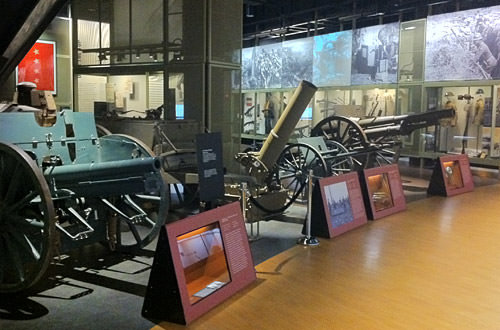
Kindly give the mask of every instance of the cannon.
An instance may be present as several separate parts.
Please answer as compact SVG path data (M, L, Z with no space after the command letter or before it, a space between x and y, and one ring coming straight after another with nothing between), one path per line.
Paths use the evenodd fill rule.
M453 117L455 114L453 109L445 109L415 114L364 118L353 118L341 116L331 116L324 119L317 123L311 131L311 136L320 136L324 138L327 144L332 145L334 149L338 145L342 145L352 158L354 165L359 168L367 168L379 165L383 162L391 162L384 155L395 156L397 161L398 154L388 148L399 148L400 144L400 137L410 135L414 130L440 124L439 123L441 119Z
M113 250L135 252L149 243L154 239L165 221L168 208L167 194L161 171L161 162L144 143L130 136L117 134L98 137L93 113L80 113L69 110L55 111L49 96L33 89L30 94L41 100L39 107L13 106L0 113L0 293L19 293L32 287L44 274L53 256L66 252L81 246L100 242L106 244Z
M310 138L298 138L296 143L289 143L289 138L301 115L316 90L312 84L303 81L296 90L294 96L263 145L261 151L250 151L238 154L236 158L254 179L249 184L248 198L250 202L247 219L250 221L259 220L267 216L283 212L304 193L310 170L317 177L324 177L380 165L382 161L390 163L389 155L396 161L398 153L391 150L400 145L399 137L407 135L417 129L439 124L439 120L454 116L454 109L448 109L407 115L365 118L351 118L333 115L322 120L311 130Z

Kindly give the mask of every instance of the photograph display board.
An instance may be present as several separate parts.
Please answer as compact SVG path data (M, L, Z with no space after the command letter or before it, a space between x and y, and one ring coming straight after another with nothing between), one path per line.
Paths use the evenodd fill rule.
M188 324L248 285L254 281L256 277L252 256L250 250L243 218L238 201L166 225L161 232L159 238L142 311L143 317L156 321L167 321L182 324Z
M56 95L56 43L52 41L44 41L38 40L28 52L16 68L16 84L23 82L31 82L36 84L38 90L49 91Z
M363 200L363 196L357 173L352 172L338 176L327 177L319 180L316 188L313 194L311 218L311 235L322 237L331 238L358 227L366 223L367 219Z
M399 36L399 23L389 23L391 24L380 25L357 29L353 31L351 84L358 85L384 83L397 83Z
M295 88L303 80L312 81L313 77L313 37L308 38L286 41L282 43L282 67L281 88Z
M432 174L427 192L432 195L448 196L452 196L471 191L473 191L474 187L468 156L465 154L460 154L458 155L447 155L438 158Z
M242 89L253 89L276 88L281 88L282 62L282 43L278 43L274 44L243 49L242 56Z
M363 171L363 182L364 188L365 204L369 218L375 220L389 215L406 209L406 203L399 171L397 164L393 164L391 165L367 169Z
M497 40L499 31L496 23L500 20L500 6L491 7L475 9L432 16L427 17L426 47L425 80L430 81L455 80L487 80L500 78L500 65L499 61L500 47Z
M313 73L313 83L317 86L334 86L349 85L351 80L351 66L352 44L352 31L343 31L339 32L315 36L314 41L313 63L312 67Z

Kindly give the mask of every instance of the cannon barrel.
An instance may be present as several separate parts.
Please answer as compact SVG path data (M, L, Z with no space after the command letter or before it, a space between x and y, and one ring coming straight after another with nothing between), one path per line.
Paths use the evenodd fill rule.
M258 159L269 169L273 167L283 149L287 145L288 140L304 111L317 89L317 87L311 83L303 80L295 91L290 101L274 127L271 131L264 143L258 156Z
M155 183L157 180L156 176L160 176L161 161L157 157L148 157L146 158L141 158L109 162L65 165L63 166L53 166L47 167L44 171L44 175L48 182L54 182L58 189L64 188L72 191L81 196L94 196L115 195L119 192L125 191L128 193L139 192L153 193L157 192L159 188Z
M408 135L416 129L422 128L438 124L441 119L453 117L455 114L455 109L446 109L442 110L431 111L422 113L394 116L379 117L375 118L361 119L357 122L363 129L368 138L372 138L384 136Z

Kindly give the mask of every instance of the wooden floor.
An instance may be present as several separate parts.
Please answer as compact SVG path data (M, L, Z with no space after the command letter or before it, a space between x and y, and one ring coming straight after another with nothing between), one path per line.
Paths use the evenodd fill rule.
M500 193L500 184L475 188L474 192L448 198L432 197L410 203L406 211L375 221L333 239L321 239L318 247L297 246L266 261L256 267L258 280L251 286L214 309L186 327L164 322L152 329L208 329L212 330L233 329L403 329L500 329Z

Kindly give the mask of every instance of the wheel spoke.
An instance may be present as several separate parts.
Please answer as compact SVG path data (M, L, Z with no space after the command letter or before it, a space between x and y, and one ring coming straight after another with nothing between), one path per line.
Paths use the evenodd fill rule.
M20 199L19 201L14 204L13 204L6 209L6 213L11 213L24 208L25 206L29 205L31 201L40 195L35 191L30 191L25 197Z
M22 235L16 232L11 233L16 241L17 241L18 245L22 247L34 260L39 261L41 257L39 252L32 243L26 235Z
M6 251L9 256L10 256L11 264L15 266L14 267L17 273L20 282L24 282L25 278L24 269L23 269L21 256L17 248L12 242L10 238L9 238L7 234L4 241L6 246L7 251Z
M5 201L9 202L15 198L15 194L16 194L20 186L20 182L22 175L22 168L19 166L15 167L14 173L11 176L10 183L8 184L5 196Z

